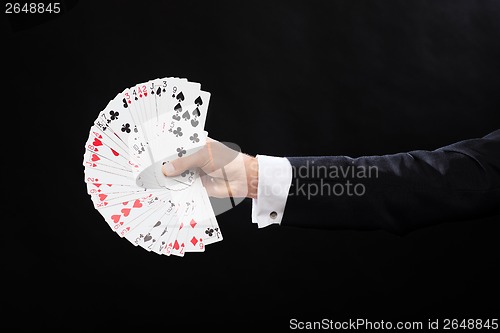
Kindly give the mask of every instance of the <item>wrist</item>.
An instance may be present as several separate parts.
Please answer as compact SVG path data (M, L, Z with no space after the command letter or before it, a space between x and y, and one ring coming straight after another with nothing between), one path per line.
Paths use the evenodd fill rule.
M258 163L258 159L252 156L246 155L246 159L245 166L246 170L247 186L247 197L253 199L257 198L258 188L258 176L259 178L258 172L259 168Z

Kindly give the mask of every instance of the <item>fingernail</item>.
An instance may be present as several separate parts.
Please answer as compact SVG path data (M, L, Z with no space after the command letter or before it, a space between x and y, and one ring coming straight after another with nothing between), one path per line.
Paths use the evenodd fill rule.
M163 162L163 166L162 167L163 173L167 176L174 173L175 171L174 165L169 162Z

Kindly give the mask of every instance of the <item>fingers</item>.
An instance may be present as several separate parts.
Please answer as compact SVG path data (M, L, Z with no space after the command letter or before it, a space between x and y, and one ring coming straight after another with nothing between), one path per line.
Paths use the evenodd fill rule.
M208 163L209 156L205 146L193 154L176 159L170 162L165 162L162 166L162 171L164 175L169 177L173 176L177 176L186 170L191 169L200 168Z
M222 143L218 141L213 140L207 141L207 147L212 163L208 166L211 168L205 168L208 173L214 172L228 165L239 156L241 155L239 149L233 149L236 145L229 143Z
M162 167L162 171L165 176L176 176L188 169L199 168L208 173L217 173L223 167L229 164L241 154L238 150L232 149L228 144L224 144L208 137L205 145L198 151L190 155L179 158L163 165Z
M221 198L228 198L232 196L231 189L230 191L229 185L226 180L214 178L204 174L201 178L203 185L206 189L207 193L210 197Z

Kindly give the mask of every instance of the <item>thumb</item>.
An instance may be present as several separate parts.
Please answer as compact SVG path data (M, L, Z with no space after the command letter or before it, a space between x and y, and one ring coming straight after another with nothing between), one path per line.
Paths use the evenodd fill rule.
M168 162L164 162L162 166L162 171L164 175L169 177L173 176L177 176L186 170L190 169L199 168L207 164L208 160L208 154L204 151L207 149L203 148L192 154L178 158L172 161Z

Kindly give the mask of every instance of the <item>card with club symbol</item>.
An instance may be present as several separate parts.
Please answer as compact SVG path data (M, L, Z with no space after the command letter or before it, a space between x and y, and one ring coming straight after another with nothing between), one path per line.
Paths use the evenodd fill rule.
M89 136L85 144L83 165L87 191L95 208L114 232L134 245L156 254L182 256L187 252L203 252L206 245L221 241L222 236L206 191L196 170L187 170L176 177L165 177L161 170L163 164L179 157L190 155L205 145L207 133L204 129L211 93L201 90L201 84L181 78L167 77L152 80L129 87L117 94L99 113L89 131Z

